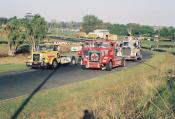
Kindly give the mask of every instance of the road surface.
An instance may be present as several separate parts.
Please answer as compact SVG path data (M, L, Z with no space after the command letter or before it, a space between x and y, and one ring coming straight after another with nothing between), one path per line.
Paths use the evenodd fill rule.
M109 73L108 71L102 70L104 71L98 70L82 70L79 65L74 66L70 65L65 65L67 66L62 66L60 67L56 70L55 71L51 70L32 70L25 72L20 72L5 74L0 74L0 100L2 100L17 97L23 95L32 93L37 87L42 85L41 90L43 89L47 89L64 85L69 84L75 82L91 79L91 78L95 77ZM130 61L126 62L126 67L121 67L113 69L112 72L120 71L125 69L136 65L142 63L140 62L135 62ZM153 55L148 51L144 51L143 54L143 61L150 58Z

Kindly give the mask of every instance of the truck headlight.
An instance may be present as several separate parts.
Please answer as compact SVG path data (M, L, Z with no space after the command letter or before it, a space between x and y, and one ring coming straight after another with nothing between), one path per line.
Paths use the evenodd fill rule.
M107 63L105 62L108 60L104 59L102 61L103 63Z
M28 56L27 59L31 59L31 56Z
M137 54L136 53L135 49L134 51L131 51L132 56L133 55Z

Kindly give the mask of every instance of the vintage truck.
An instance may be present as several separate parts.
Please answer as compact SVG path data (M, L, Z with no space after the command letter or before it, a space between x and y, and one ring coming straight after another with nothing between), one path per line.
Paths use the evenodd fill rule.
M78 54L77 54L80 60L81 59L83 55L84 56L88 55L88 51L93 47L95 47L95 44L97 40L88 40L84 41L84 43L82 45L81 49L79 49Z
M64 64L70 64L68 63L76 64L76 60L74 56L63 56L60 52L60 48L58 44L50 43L48 44L40 44L36 46L36 51L32 52L32 54L28 57L28 61L26 62L26 66L32 68L51 68L56 69L59 65Z
M81 64L81 68L84 69L90 68L95 69L106 69L107 71L111 71L114 67L123 66L125 66L125 60L122 56L118 56L118 48L119 44L115 41L107 40L99 40L95 42L94 43L93 47L91 46L86 54L82 54L82 58L80 64Z
M133 61L141 60L142 58L142 54L140 41L136 38L130 36L128 37L127 37L121 41L120 46L120 50L123 57L127 60L135 60Z

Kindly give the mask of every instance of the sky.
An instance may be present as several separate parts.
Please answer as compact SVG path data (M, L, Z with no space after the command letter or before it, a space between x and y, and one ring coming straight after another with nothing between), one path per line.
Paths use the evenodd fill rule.
M0 0L0 17L5 17L10 18L8 17L16 16L22 18L28 12L35 14L39 13L41 15L48 21L56 20L59 21L67 21L65 22L74 21L82 21L83 16L87 15L95 15L100 19L101 19L105 22L118 23L122 24L133 23L137 23L145 25L158 26L175 26L175 0Z

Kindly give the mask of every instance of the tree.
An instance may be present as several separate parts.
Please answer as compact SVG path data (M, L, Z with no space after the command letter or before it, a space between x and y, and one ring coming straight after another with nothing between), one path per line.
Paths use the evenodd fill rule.
M127 29L128 29L126 25L118 24L113 24L109 26L108 29L111 34L115 34L123 36L126 36L128 33Z
M82 28L83 31L87 33L94 31L95 29L99 29L104 28L103 21L97 18L96 16L92 15L87 15L83 17Z
M1 38L2 36L4 40L5 39L8 43L8 54L9 56L13 56L17 49L19 45L23 42L24 38L23 31L24 33L23 28L21 25L21 21L15 17L13 17L9 19L8 23L7 23L4 25L3 26L1 32Z
M48 26L47 28L47 23L44 18L39 15L35 15L33 19L31 20L24 19L26 20L24 20L25 24L26 36L28 41L31 45L32 47L32 51L35 51L36 44L40 43L43 38L44 40L45 35L46 37Z
M133 34L131 35L137 36L138 35L142 35L140 34L147 36L153 36L151 35L155 34L153 27L148 26L144 25L142 25L134 23L129 23L128 25L127 23L128 30Z
M6 18L0 17L0 27L2 24L6 24L8 21L8 19Z
M0 32L1 37L7 41L8 43L9 50L8 55L14 55L14 54L18 48L20 44L24 43L22 42L27 42L24 40L27 40L28 43L31 44L32 48L32 51L35 51L35 47L37 43L40 43L42 39L46 36L47 32L47 23L44 18L39 15L35 15L33 19L32 20L26 19L17 19L17 17L14 17L10 18L6 24L2 25Z
M159 33L160 31L160 35L161 37L170 38L174 37L175 29L174 27L162 27L164 28L160 29Z
M3 24L1 32L1 36L4 40L8 42L8 55L11 56L12 54L11 48L11 44L12 42L10 36L11 38L11 26L8 24L4 25Z

